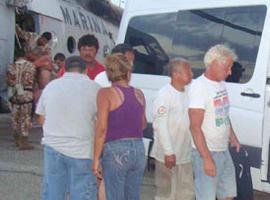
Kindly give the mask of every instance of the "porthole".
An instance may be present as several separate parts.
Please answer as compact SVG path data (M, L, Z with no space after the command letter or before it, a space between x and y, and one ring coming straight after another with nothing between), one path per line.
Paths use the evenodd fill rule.
M76 41L71 35L67 40L67 48L69 52L70 54L71 52L71 54L75 52L76 48Z

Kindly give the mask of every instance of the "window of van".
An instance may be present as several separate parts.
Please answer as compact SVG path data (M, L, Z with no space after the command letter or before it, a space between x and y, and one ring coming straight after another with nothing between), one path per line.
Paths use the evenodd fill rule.
M135 50L134 73L144 73L160 75L166 75L166 65L171 58L180 57L188 59L192 66L194 77L198 77L204 70L203 58L206 51L212 46L219 43L224 43L233 48L238 56L238 61L234 63L231 76L226 79L230 82L246 83L251 79L255 66L266 14L266 6L246 6L244 7L233 7L209 9L180 11L173 13L165 13L152 15L140 16L135 17L130 20L125 40L125 42L131 44Z

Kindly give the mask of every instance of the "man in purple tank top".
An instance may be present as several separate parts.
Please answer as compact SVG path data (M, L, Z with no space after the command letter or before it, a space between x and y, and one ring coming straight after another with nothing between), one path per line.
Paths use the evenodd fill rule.
M97 116L96 133L95 137L94 152L93 173L99 178L104 178L105 182L106 194L107 200L123 200L127 199L138 200L140 199L140 187L143 177L145 162L145 152L142 140L143 130L146 126L145 107L145 100L142 91L134 88L129 85L132 67L123 54L111 54L113 55L107 56L105 65L108 78L112 83L112 87L103 88L98 92L97 101L97 108L98 106ZM102 170L103 176L101 173L100 159L102 154Z

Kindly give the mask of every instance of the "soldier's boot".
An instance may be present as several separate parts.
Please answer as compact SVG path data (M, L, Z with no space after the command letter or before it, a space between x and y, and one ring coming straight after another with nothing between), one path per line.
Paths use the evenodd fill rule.
M32 150L34 147L28 143L28 137L26 136L20 136L19 146L19 150Z
M20 138L19 134L15 133L14 132L13 136L16 148L17 147L19 147L20 139Z

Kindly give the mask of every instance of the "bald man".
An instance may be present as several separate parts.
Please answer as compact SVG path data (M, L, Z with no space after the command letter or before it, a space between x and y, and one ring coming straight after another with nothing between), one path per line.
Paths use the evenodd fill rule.
M168 68L171 78L171 82L160 89L154 102L153 117L154 139L154 145L151 154L156 160L155 180L157 191L155 198L157 200L194 200L193 178L191 160L191 136L189 130L189 122L187 108L187 90L186 86L191 82L193 75L188 61L181 59L170 61Z

